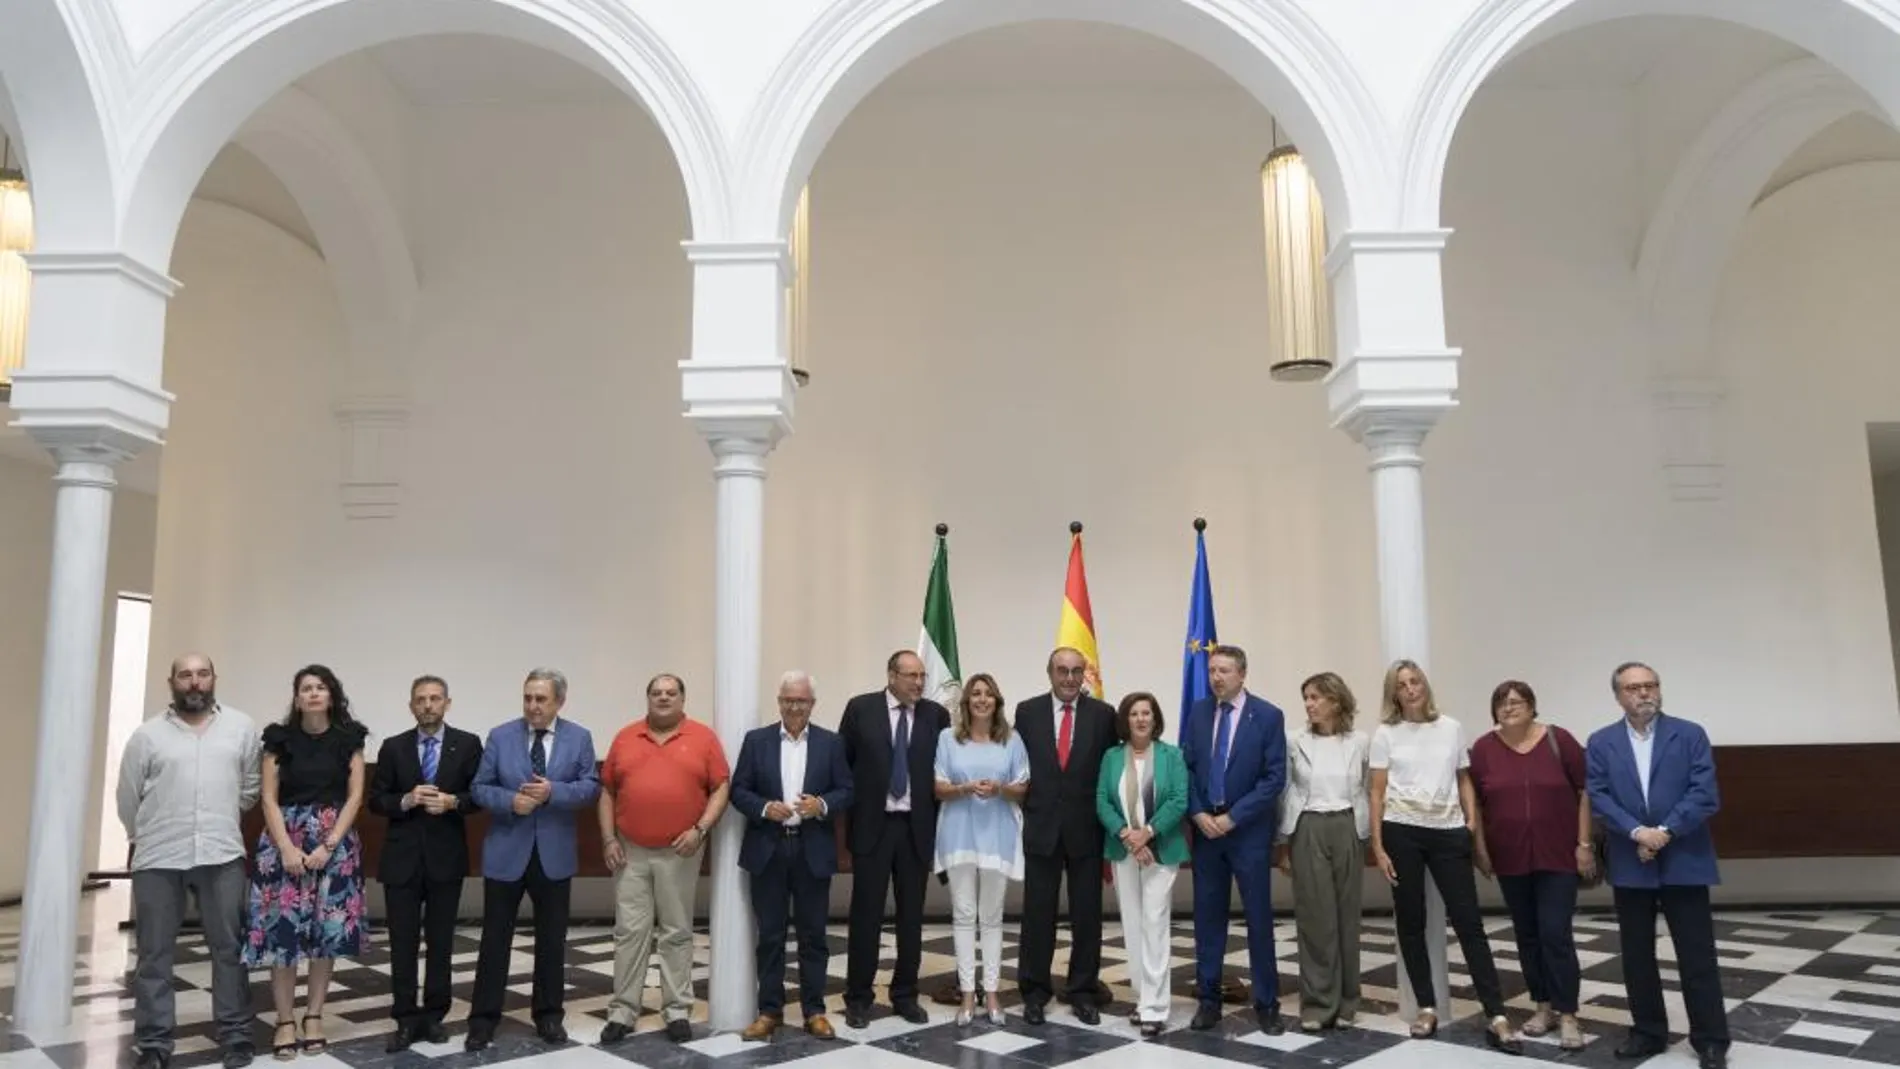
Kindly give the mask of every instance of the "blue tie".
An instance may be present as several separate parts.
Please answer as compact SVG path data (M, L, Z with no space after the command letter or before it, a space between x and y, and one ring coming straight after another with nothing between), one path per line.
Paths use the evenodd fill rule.
M1213 802L1216 806L1225 806L1225 776L1231 740L1231 724L1232 702L1222 702L1219 706L1219 713L1214 744L1213 766L1210 771Z
M421 760L422 772L422 778L425 783L433 784L438 770L437 739L430 735L425 735L422 740L423 751Z
M531 753L531 765L533 774L538 777L546 778L547 768L546 737L548 733L547 729L535 729L534 734L534 741Z
M889 796L893 800L900 800L908 794L909 788L908 752L910 734L909 727L909 709L900 706L899 719L893 741L892 765Z

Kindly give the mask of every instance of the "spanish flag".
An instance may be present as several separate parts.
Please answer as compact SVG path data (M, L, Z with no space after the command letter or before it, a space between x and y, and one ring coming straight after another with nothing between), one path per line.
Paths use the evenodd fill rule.
M1086 661L1086 670L1084 692L1098 699L1106 700L1099 661L1094 624L1085 574L1080 522L1070 524L1072 540L1056 646L1072 648L1082 653Z

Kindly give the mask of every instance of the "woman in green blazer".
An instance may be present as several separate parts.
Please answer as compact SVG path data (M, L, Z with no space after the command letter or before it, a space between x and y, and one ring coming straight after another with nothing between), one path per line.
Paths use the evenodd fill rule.
M1097 795L1097 812L1106 829L1105 857L1114 864L1115 883L1137 1005L1135 1020L1144 1036L1151 1037L1165 1030L1170 1006L1171 912L1172 889L1179 866L1191 859L1183 825L1188 803L1188 770L1180 748L1160 740L1166 726L1160 704L1152 694L1137 691L1123 698L1115 720L1123 743L1103 756Z

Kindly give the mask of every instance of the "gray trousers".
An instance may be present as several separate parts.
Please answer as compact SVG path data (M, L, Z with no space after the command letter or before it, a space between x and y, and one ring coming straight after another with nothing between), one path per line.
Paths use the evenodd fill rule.
M1303 812L1291 838L1297 943L1299 948L1301 1020L1324 1023L1357 1014L1360 998L1360 928L1365 845L1357 836L1353 811L1348 810L1328 813Z
M187 895L195 897L212 963L214 1016L221 1045L251 1041L252 1012L248 973L241 961L248 882L242 858L225 863L183 870L163 869L136 870L132 878L136 946L134 1040L136 1049L172 1053L176 1020L173 983L176 942L186 913Z

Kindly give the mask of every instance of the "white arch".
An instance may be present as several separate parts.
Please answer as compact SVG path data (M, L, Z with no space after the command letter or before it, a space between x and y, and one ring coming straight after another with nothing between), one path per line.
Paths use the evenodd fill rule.
M1880 114L1876 101L1832 67L1814 58L1784 64L1748 84L1714 117L1685 152L1645 229L1635 271L1650 314L1658 359L1667 365L1693 362L1705 355L1723 274L1746 219L1768 181L1793 152L1832 123L1854 113Z
M358 360L401 361L419 284L399 212L356 140L314 96L293 87L273 98L240 129L236 142L259 158L285 184L310 224L329 269Z
M128 125L128 182L122 225L124 248L156 265L166 263L185 204L211 159L244 120L297 77L340 56L391 40L443 32L498 35L545 47L608 76L648 109L672 148L684 183L695 233L719 233L725 221L727 167L720 127L699 86L655 30L617 0L208 0L162 38L142 64L135 94L139 120Z
M739 142L734 235L755 240L782 240L789 229L797 197L823 147L847 115L882 80L917 56L959 37L1000 25L1055 19L1109 23L1151 34L1186 48L1221 68L1268 107L1307 157L1320 184L1333 232L1388 225L1392 212L1388 126L1354 68L1336 44L1293 0L840 0L821 13L773 75L751 111Z
M1413 104L1401 166L1401 211L1407 228L1437 227L1444 169L1459 121L1478 87L1514 52L1527 45L1584 25L1638 15L1690 15L1732 22L1779 37L1805 49L1834 66L1865 91L1889 120L1900 114L1900 0L1533 0L1481 0L1441 51Z
M113 57L119 50L116 28L96 29L89 5L58 0L8 0L0 38L0 60L33 181L35 226L40 249L112 249L118 172L109 146L112 142L111 109L102 102L112 99L111 86L98 85L84 57Z

